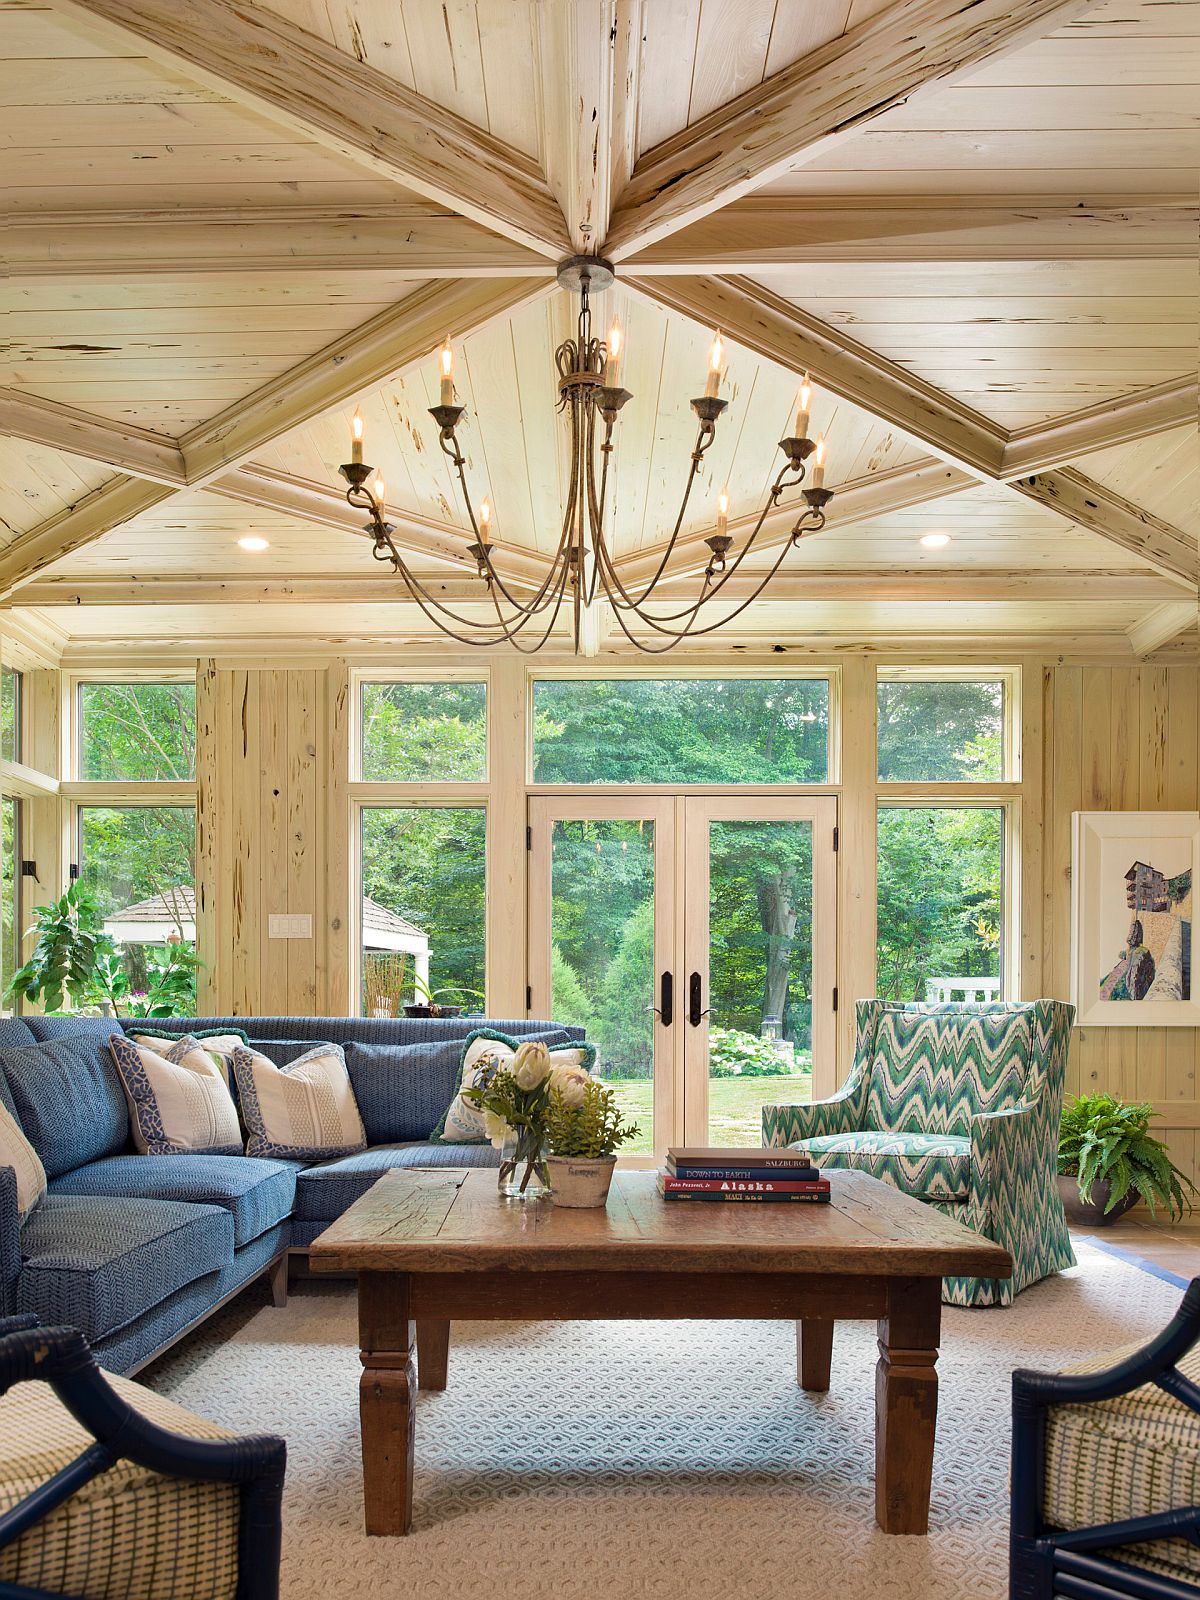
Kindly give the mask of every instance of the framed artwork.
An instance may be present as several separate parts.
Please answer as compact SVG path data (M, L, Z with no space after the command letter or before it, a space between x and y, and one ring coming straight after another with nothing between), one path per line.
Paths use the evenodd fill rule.
M1200 1001L1196 994L1192 933L1193 886L1200 868L1200 812L1073 812L1071 997L1080 1026L1200 1026Z

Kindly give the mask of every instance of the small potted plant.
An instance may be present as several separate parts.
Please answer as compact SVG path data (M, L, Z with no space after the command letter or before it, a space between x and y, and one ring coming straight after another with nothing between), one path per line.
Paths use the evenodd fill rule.
M461 1015L465 1007L460 1004L444 1004L438 998L444 995L458 995L482 1001L483 997L480 992L464 986L450 985L434 990L429 985L420 975L414 973L411 981L415 1000L404 1005L405 1016L411 1018L452 1018Z
M582 1072L561 1075L551 1088L546 1118L546 1129L550 1152L547 1164L553 1199L557 1205L576 1208L603 1207L606 1203L615 1165L617 1147L637 1137L641 1129L626 1122L616 1105L614 1092Z
M1098 1227L1112 1223L1143 1198L1154 1215L1160 1203L1174 1219L1193 1209L1194 1184L1173 1164L1164 1144L1148 1133L1149 1121L1155 1114L1150 1103L1125 1103L1104 1092L1079 1097L1063 1109L1058 1154L1058 1186L1069 1221Z

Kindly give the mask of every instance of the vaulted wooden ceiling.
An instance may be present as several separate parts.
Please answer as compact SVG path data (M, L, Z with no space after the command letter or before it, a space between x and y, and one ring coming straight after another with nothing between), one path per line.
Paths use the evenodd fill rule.
M682 488L711 328L727 335L726 412L680 552L678 590L694 585L718 487L729 484L736 534L760 506L802 370L812 370L836 494L826 529L794 550L775 589L720 639L757 645L992 640L1131 653L1195 648L1200 527L1197 360L1200 331L1200 0L309 0L0 0L0 109L5 211L0 440L0 602L62 643L144 639L184 649L247 636L312 637L319 605L321 640L418 641L427 633L338 493L351 410L360 403L402 541L417 567L469 604L473 575L462 516L430 418L434 347L454 336L472 487L493 497L505 571L532 582L557 538L564 458L551 358L575 311L553 282L556 261L580 249L614 258L619 280L599 310L625 322L630 402L619 424L612 541L628 577L652 570ZM247 532L270 540L263 555L237 548ZM918 542L932 530L952 535L936 552Z

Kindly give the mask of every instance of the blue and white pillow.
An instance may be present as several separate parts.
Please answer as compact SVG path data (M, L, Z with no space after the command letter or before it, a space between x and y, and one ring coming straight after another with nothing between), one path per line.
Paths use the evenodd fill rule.
M430 1142L449 1144L488 1142L483 1111L464 1099L464 1090L486 1086L497 1071L510 1067L520 1046L538 1036L516 1037L486 1028L473 1031L464 1042L456 1092L448 1108L430 1136ZM596 1048L586 1041L545 1043L555 1066L577 1067L590 1075L596 1062Z
M248 1135L246 1155L313 1162L366 1149L366 1135L341 1047L322 1043L282 1067L256 1051L241 1045L233 1051L232 1062L244 1122Z
M241 1154L242 1146L239 1119L224 1073L216 1060L191 1035L180 1038L161 1051L116 1032L108 1042L128 1101L134 1144L142 1154Z

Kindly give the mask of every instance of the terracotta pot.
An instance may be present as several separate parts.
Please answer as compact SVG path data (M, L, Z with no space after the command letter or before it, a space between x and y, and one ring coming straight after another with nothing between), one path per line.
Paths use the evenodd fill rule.
M616 1161L615 1155L595 1159L563 1157L552 1155L547 1160L553 1200L556 1204L571 1208L599 1208L606 1204Z
M1077 1225L1091 1227L1103 1227L1111 1225L1135 1205L1139 1197L1136 1190L1130 1190L1118 1204L1105 1215L1112 1185L1106 1180L1097 1180L1092 1184L1090 1201L1086 1202L1081 1199L1076 1176L1059 1174L1056 1179L1068 1221Z

